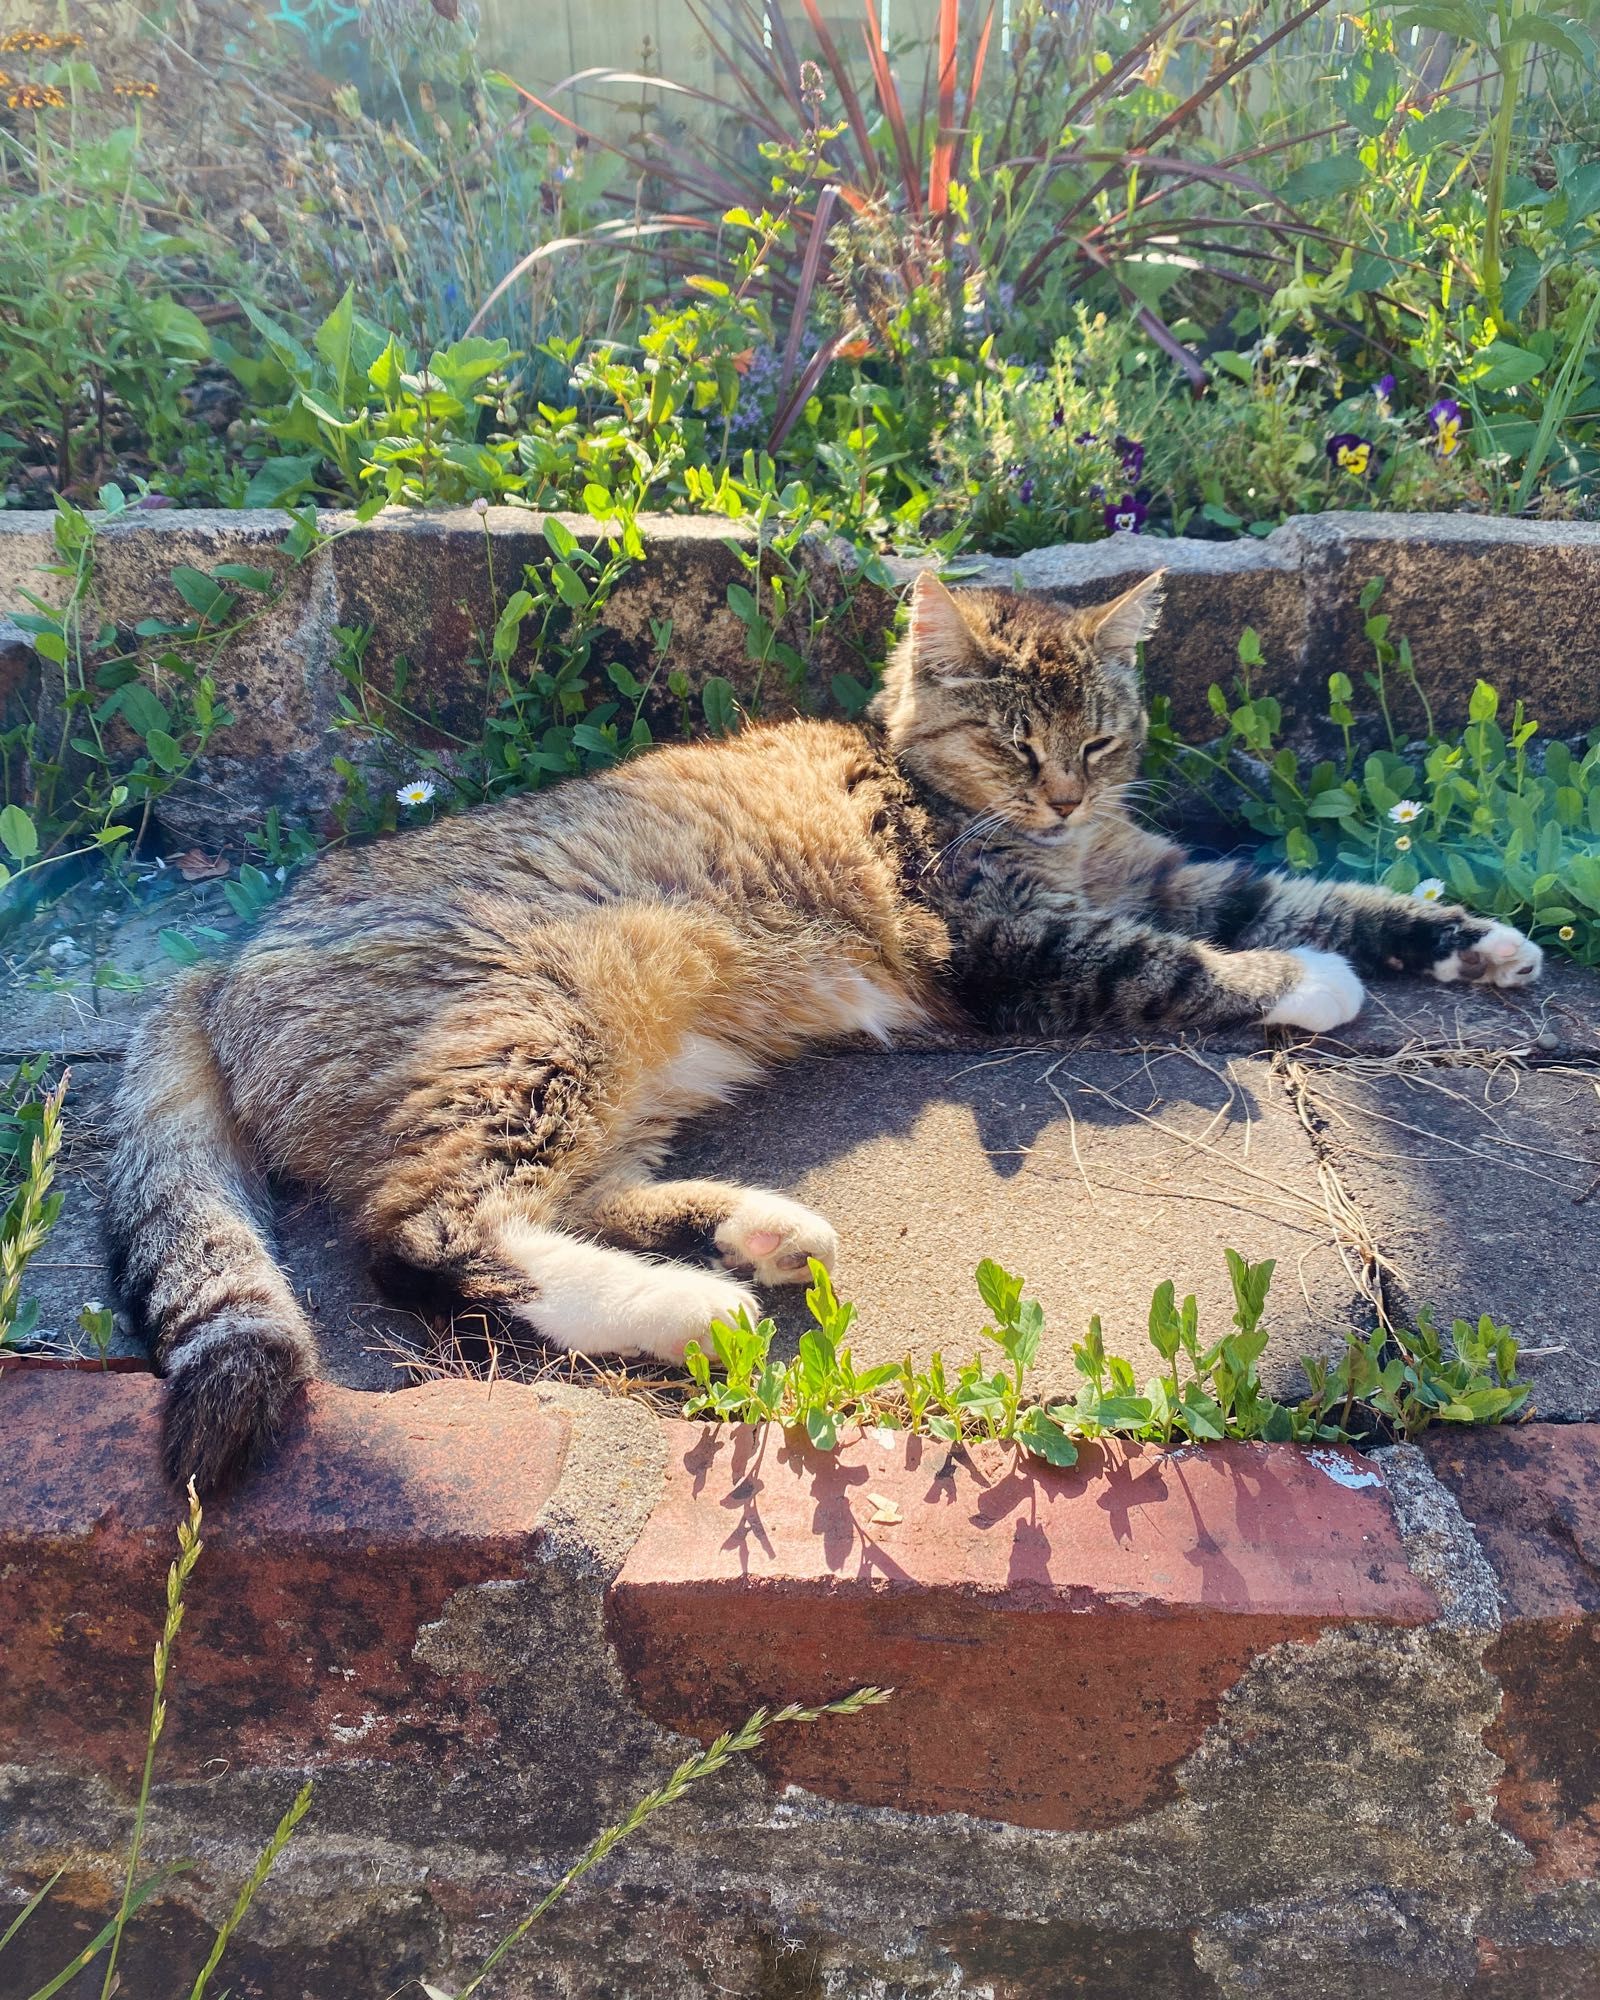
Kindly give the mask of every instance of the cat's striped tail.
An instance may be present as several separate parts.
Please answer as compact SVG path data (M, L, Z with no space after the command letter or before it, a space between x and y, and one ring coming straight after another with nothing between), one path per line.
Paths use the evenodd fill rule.
M203 1004L214 973L197 970L178 979L134 1036L117 1105L104 1217L113 1274L121 1300L167 1381L163 1444L167 1473L180 1487L192 1477L202 1492L227 1484L268 1444L295 1389L316 1371L315 1339L270 1246L264 1180L230 1108L226 1082L207 1034Z

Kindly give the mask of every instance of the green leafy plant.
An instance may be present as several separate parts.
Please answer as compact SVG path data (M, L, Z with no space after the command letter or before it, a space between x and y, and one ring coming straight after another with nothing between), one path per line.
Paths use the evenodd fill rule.
M281 575L253 565L225 561L208 572L180 563L168 573L180 615L147 615L126 632L107 616L96 582L100 535L131 505L119 487L101 488L99 517L59 500L52 525L56 560L40 573L56 581L58 602L23 588L25 606L10 613L57 679L49 724L33 713L0 736L0 797L0 914L22 906L17 878L85 856L113 854L123 843L138 847L163 799L182 784L232 717L218 700L212 667L219 654L273 609L282 591ZM332 542L309 508L296 515L277 553L293 564Z
M525 485L512 434L517 420L510 368L514 353L505 339L465 338L433 351L421 367L397 337L357 310L351 286L312 335L309 347L270 314L246 302L246 310L267 351L260 358L229 347L224 358L260 409L259 421L282 448L254 473L244 498L247 505L283 505L323 490L354 498L373 511L386 504L460 504L477 497L508 498Z
M90 64L74 56L48 64L35 89L32 125L0 130L0 338L0 470L9 458L47 466L55 492L84 495L130 440L158 456L181 445L188 423L182 393L212 350L208 328L177 292L195 294L194 259L225 260L223 239L203 227L175 229L156 218L172 214L172 198L143 165L137 125L94 139L75 132L73 106L80 96L100 93L100 80Z
M1224 733L1209 747L1185 743L1174 730L1165 704L1152 706L1150 768L1156 777L1178 779L1263 837L1262 856L1300 870L1335 870L1430 900L1449 899L1527 929L1583 964L1600 964L1600 729L1579 750L1556 738L1536 760L1532 745L1539 727L1518 705L1503 719L1497 690L1480 679L1469 698L1467 726L1457 735L1439 734L1406 639L1391 637L1389 617L1376 609L1383 584L1376 579L1360 599L1375 663L1364 679L1389 746L1362 753L1355 686L1342 672L1329 677L1329 718L1343 743L1339 756L1311 761L1282 742L1283 711L1274 697L1252 694L1250 675L1264 665L1258 636L1248 628L1240 643L1241 681L1233 699L1214 684L1209 701ZM1405 745L1394 717L1400 695L1424 719L1425 738Z
M710 1329L711 1352L691 1341L684 1361L695 1386L685 1413L714 1420L801 1426L818 1449L835 1449L842 1424L880 1425L944 1439L1008 1442L1056 1466L1074 1464L1079 1440L1113 1436L1164 1444L1242 1439L1305 1443L1346 1441L1357 1409L1393 1437L1410 1438L1434 1421L1493 1423L1522 1410L1532 1389L1516 1376L1518 1346L1506 1327L1455 1321L1450 1352L1427 1313L1413 1331L1385 1325L1367 1337L1348 1331L1339 1363L1304 1361L1312 1392L1296 1406L1279 1403L1262 1388L1258 1368L1268 1340L1264 1319L1274 1264L1251 1264L1231 1248L1226 1254L1234 1302L1233 1331L1203 1344L1194 1294L1178 1303L1171 1280L1157 1286L1150 1307L1149 1338L1161 1366L1141 1387L1132 1364L1107 1352L1098 1315L1072 1353L1080 1383L1072 1398L1043 1404L1027 1390L1045 1328L1042 1307L1023 1296L1023 1281L988 1259L977 1268L977 1287L992 1320L981 1331L999 1361L982 1352L952 1370L937 1349L921 1369L910 1360L858 1369L847 1341L856 1308L838 1300L825 1267L814 1261L806 1303L814 1324L787 1363L772 1357L773 1321L717 1320Z
M1556 52L1592 76L1600 55L1583 22L1593 9L1585 0L1425 0L1396 9L1396 23L1452 36L1489 57L1497 73L1499 99L1492 127L1492 147L1484 188L1484 214L1477 276L1487 312L1498 315L1502 305L1503 227L1511 153L1521 92L1532 62Z

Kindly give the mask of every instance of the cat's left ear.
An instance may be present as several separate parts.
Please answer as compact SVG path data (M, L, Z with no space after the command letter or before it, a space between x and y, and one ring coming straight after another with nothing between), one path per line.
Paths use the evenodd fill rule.
M1104 665L1132 667L1138 645L1152 635L1160 618L1166 579L1166 571L1159 569L1107 604L1082 614L1091 622L1090 638L1098 657Z
M932 570L923 570L915 578L910 600L909 653L913 676L931 678L948 685L963 685L978 675L973 636L956 598Z

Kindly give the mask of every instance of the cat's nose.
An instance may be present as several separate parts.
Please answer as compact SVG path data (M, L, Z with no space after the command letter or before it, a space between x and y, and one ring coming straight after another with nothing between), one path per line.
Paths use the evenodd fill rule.
M1061 816L1066 817L1082 803L1085 795L1081 785L1063 779L1055 782L1046 781L1043 788L1046 803Z

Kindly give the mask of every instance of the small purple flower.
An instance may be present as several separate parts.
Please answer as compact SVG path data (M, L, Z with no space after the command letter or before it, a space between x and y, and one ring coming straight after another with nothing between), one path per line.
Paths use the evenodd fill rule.
M1089 430L1076 435L1073 441L1076 446L1085 446L1094 444L1097 440L1097 433Z
M1124 476L1131 482L1136 482L1142 474L1145 456L1145 448L1142 442L1131 440L1118 433L1114 441L1114 448L1118 454Z
M1463 415L1461 407L1454 399L1440 397L1429 409L1426 414L1434 429L1436 446L1441 457L1452 457L1460 446Z
M1358 479L1366 476L1371 468L1373 456L1373 447L1371 441L1353 433L1340 433L1329 438L1324 449L1332 466Z
M1375 386L1375 396L1380 405L1387 406L1393 402L1396 386L1396 376L1391 372L1383 375Z
M1054 407L1051 419L1051 429L1060 429L1064 427L1065 421L1065 414L1064 407L1059 404Z
M1104 516L1107 532L1113 534L1124 533L1137 534L1148 520L1148 508L1143 500L1131 493L1125 493L1119 501L1106 506Z
M1025 477L1021 482L1018 492L1019 501L1021 505L1025 507L1031 504L1034 492L1034 483L1032 479Z

